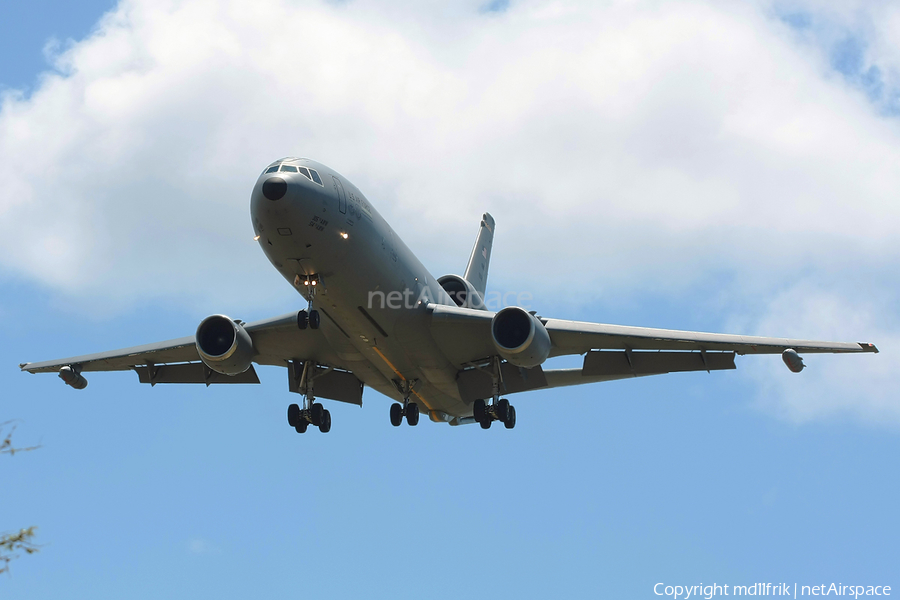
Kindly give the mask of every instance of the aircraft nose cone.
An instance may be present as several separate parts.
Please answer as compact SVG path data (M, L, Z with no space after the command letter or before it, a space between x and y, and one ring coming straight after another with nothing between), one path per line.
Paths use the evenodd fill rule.
M280 199L286 194L287 188L287 184L284 179L277 177L271 177L263 183L262 190L263 195L268 199L274 201Z

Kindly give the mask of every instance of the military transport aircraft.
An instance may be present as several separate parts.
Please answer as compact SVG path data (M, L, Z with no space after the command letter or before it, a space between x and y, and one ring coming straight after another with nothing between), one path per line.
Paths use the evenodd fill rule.
M306 300L306 309L249 324L220 314L203 319L193 336L119 350L19 366L30 373L55 372L73 389L86 388L85 372L134 369L142 383L260 383L252 363L286 367L289 391L303 395L302 403L288 406L288 424L302 434L310 424L328 433L332 416L316 398L361 405L365 385L395 400L390 407L390 423L416 425L423 411L432 421L455 425L478 422L486 430L497 420L510 430L516 425L516 410L504 396L524 391L675 372L735 369L735 354L780 354L790 371L799 372L805 367L799 353L850 353L879 351L870 343L822 342L644 328L551 319L512 305L492 313L484 304L495 223L490 214L484 213L465 273L434 278L357 188L344 177L320 163L300 158L283 158L264 168L251 193L250 209L255 238L271 263ZM584 355L582 368L543 369L546 359L563 355Z

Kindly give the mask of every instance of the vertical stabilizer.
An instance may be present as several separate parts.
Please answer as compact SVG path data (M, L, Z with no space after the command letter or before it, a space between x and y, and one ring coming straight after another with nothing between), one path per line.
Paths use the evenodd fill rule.
M495 225L493 217L488 213L484 213L481 222L479 230L464 276L467 281L484 297L485 293Z

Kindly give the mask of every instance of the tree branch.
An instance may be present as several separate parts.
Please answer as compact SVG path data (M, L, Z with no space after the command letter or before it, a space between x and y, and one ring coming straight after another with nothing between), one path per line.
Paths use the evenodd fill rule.
M18 424L13 420L0 423L0 436L3 435L4 430L8 430L5 436L0 443L0 454L8 454L12 456L17 452L30 451L41 447L39 445L21 448L17 448L12 445L12 437L18 425Z

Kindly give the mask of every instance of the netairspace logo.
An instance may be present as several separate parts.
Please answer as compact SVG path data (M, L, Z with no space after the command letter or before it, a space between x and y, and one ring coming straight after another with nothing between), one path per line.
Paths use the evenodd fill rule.
M445 296L453 301L454 305L497 312L503 308L511 306L515 306L528 310L533 297L532 292L517 292L511 291L505 292L493 291L489 292L482 298L477 292L471 293L467 290L452 291L440 290L440 296ZM367 309L412 309L435 302L446 305L445 298L435 296L429 287L422 287L418 293L406 287L403 292L397 290L386 292L379 290L368 292Z
M756 583L750 586L717 584L685 586L679 585L668 585L664 583L657 583L652 590L658 596L669 596L674 600L696 598L702 598L710 600L716 596L764 596L791 597L795 598L805 596L840 596L858 598L862 596L891 596L891 586L884 586L844 585L840 583L813 585L803 585L783 583Z

